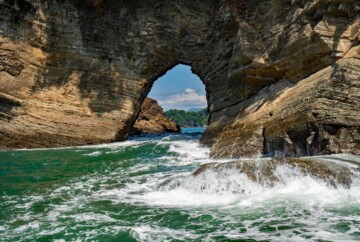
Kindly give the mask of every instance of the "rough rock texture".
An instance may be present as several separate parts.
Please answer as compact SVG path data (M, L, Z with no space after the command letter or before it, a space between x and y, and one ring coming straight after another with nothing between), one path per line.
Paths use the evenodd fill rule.
M158 134L167 132L176 133L180 132L180 127L170 119L165 116L163 110L157 103L154 99L146 98L142 104L140 113L138 118L136 121L131 134Z
M195 176L199 176L207 172L223 173L225 174L235 172L246 175L247 178L252 181L267 186L273 186L287 181L291 176L293 177L306 175L318 180L325 182L330 186L333 187L341 186L350 187L354 173L348 167L342 166L336 163L319 159L303 158L272 158L274 159L250 160L240 160L223 163L209 163L201 165L193 174Z
M197 0L190 1L180 0L167 1L151 0L55 0L51 1L21 0L0 0L0 147L41 147L99 143L123 140L130 134L143 101L155 80L176 64L183 63L191 65L194 73L198 74L206 86L210 117L210 123L201 142L212 146L213 157L234 157L257 155L293 156L347 152L360 154L360 16L359 0Z
M202 142L213 144L212 155L216 157L237 157L253 155L294 156L335 153L339 152L360 153L360 117L360 89L359 33L360 23L359 13L360 1L329 1L258 1L251 11L246 12L246 22L241 21L236 43L239 49L233 48L227 71L227 82L229 90L234 90L232 97L226 96L230 100L238 100L224 108L212 110L211 123Z

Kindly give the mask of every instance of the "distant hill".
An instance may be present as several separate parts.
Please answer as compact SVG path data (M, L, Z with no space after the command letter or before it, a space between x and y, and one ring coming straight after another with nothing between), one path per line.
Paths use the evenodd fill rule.
M204 110L204 108L191 108L187 110L185 111L187 112L196 112Z
M165 112L165 116L171 119L177 124L181 127L202 127L207 125L208 123L208 119L209 115L207 111L207 109L202 109L198 111L188 111L172 109Z

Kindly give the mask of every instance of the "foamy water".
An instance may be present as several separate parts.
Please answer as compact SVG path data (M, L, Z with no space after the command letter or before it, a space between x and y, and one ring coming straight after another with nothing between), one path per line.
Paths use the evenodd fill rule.
M5 241L139 241L224 241L244 239L259 241L360 241L360 180L358 174L360 157L345 154L315 158L348 167L353 171L352 184L348 187L339 186L335 189L324 182L285 165L279 165L274 172L281 180L273 186L260 185L234 169L225 169L220 172L206 171L197 176L191 175L200 164L216 162L209 158L209 149L198 144L199 134L140 137L123 143L88 147L79 147L56 150L34 150L1 152L1 201L0 236ZM215 160L219 162L228 162L229 160Z

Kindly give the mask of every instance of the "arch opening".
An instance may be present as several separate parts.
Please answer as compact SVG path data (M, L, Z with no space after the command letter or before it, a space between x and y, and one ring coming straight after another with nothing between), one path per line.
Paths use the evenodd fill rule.
M137 120L134 125L134 130L133 134L146 133L178 132L184 128L205 128L208 124L208 107L206 89L203 80L196 74L192 70L192 66L185 64L177 64L166 71L166 73L154 80L149 88L147 95L142 104ZM172 128L176 125L179 129ZM154 126L152 129L150 126Z
M162 76L155 80L147 97L158 101L159 105L166 111L172 109L182 110L187 111L192 111L207 108L207 103L205 86L203 82L199 76L195 74L191 71L191 66L183 64L178 64L169 70Z

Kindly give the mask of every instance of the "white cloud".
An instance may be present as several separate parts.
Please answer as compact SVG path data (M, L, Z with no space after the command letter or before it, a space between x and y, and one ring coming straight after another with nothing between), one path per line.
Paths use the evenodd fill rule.
M186 88L183 93L178 94L169 96L166 100L160 100L158 101L161 107L162 106L165 110L172 109L183 109L185 110L191 108L204 108L208 105L207 104L206 96L198 94L194 89Z

